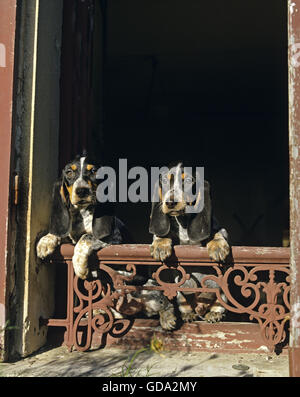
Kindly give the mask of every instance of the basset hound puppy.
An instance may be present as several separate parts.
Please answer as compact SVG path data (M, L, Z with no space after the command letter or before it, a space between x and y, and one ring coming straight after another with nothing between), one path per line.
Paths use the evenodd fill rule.
M88 259L92 252L100 249L110 244L118 244L128 242L129 234L123 223L114 215L113 208L110 203L98 203L96 196L97 184L96 173L100 165L85 156L78 156L63 168L61 178L54 185L50 221L49 232L39 240L36 249L38 258L43 259L53 253L56 248L59 244L69 242L75 244L73 259L72 260L75 273L80 279L85 279L89 276Z
M156 187L158 191L159 201L153 200L151 213L149 230L153 237L153 241L150 247L150 252L154 259L164 262L172 255L173 244L206 246L209 256L212 260L220 263L224 262L230 253L227 231L223 228L219 228L212 212L209 182L204 181L202 191L196 191L196 179L195 170L191 173L187 172L182 163L170 167L166 173L161 175ZM224 307L216 301L216 293L199 293L195 294L187 293L178 293L177 298L182 317L187 320L202 317L208 322L217 322L223 318L225 311ZM181 287L199 287L202 278L206 276L208 268L199 267L199 272L194 272L195 268L189 269L192 271L190 279L184 283ZM217 284L211 281L205 284L212 288L218 288ZM187 211L188 206L193 207L195 212ZM200 209L201 193L204 201ZM169 314L175 321L174 313ZM198 204L200 211L196 212ZM222 293L222 299L226 299Z

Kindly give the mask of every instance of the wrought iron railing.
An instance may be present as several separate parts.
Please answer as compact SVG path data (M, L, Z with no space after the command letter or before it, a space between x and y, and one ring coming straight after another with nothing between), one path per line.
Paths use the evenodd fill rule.
M220 303L227 309L228 313L247 314L250 321L258 321L262 338L269 351L274 351L276 346L286 340L287 334L287 328L286 323L289 318L289 293L290 289L289 248L232 247L232 263L223 266L210 261L206 249L195 246L175 246L173 259L167 264L154 261L150 254L149 245L118 245L106 247L97 253L96 263L98 270L98 276L92 279L83 281L74 275L72 264L73 246L64 244L60 249L60 254L53 258L52 262L65 262L68 268L67 314L65 319L50 319L45 323L49 326L58 326L65 327L64 344L70 349L74 346L77 350L84 351L90 348L94 332L101 337L109 334L116 338L127 333L132 323L129 319L115 319L112 311L118 299L128 293L141 287L125 284L134 277L139 266L151 266L152 278L157 281L157 286L149 286L141 288L161 290L170 299L176 296L178 291L193 292L215 292ZM204 277L199 288L182 288L183 283L188 280L190 270L198 267L198 271L203 266L210 268L210 274ZM175 270L180 274L179 279L175 282L170 283L162 280L161 273ZM213 280L220 288L207 288L206 280ZM117 269L123 268L131 274L118 273Z

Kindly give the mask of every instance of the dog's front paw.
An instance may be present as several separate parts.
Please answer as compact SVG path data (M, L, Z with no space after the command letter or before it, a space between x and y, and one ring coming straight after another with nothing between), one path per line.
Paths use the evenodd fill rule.
M197 313L190 311L192 312L187 312L181 313L181 317L183 321L183 322L187 322L190 323L195 321L198 320L198 316L199 317Z
M153 258L158 261L164 261L169 257L171 256L172 252L172 240L168 238L156 238L153 242L150 247L150 252Z
M230 247L227 241L220 233L216 233L213 240L210 241L207 245L207 247L208 253L211 259L217 262L224 262L230 252Z
M87 234L82 236L75 246L74 250L74 254L72 260L74 271L77 276L82 279L86 279L89 273L88 264L88 259L91 254L93 250L93 243L95 242L93 237Z
M170 309L160 311L159 314L160 317L159 318L161 327L165 330L166 330L170 331L175 329L177 324L177 319L175 314L173 308L168 308Z
M50 233L48 233L48 234L42 237L39 241L36 248L37 256L42 259L43 259L52 254L57 246L58 246L60 242L60 238Z
M76 276L83 280L87 278L89 272L88 265L88 255L82 254L74 253L72 260L74 271Z
M204 318L206 322L211 323L213 323L220 322L224 316L224 313L221 312L211 311L207 313Z

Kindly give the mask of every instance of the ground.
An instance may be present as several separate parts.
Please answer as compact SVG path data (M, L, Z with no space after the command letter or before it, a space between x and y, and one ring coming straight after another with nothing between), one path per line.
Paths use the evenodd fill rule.
M64 346L52 348L48 347L44 348L37 353L27 358L11 363L0 364L0 377L111 377L118 376L161 377L239 377L289 377L288 360L287 354L276 355L270 354L223 354L211 352L184 352L164 351L159 354L148 350L138 353L130 365L130 360L136 351L108 347L104 349L82 352L75 351L69 352Z

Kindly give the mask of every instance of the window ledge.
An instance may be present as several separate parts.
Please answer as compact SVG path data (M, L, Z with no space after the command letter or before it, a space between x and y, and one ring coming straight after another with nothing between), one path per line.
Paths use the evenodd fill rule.
M280 247L258 247L234 246L232 249L232 255L235 264L239 263L260 264L289 264L290 254L290 248ZM99 260L108 261L140 261L158 263L154 261L150 254L149 244L125 244L123 245L112 245L99 250L97 253ZM196 261L200 263L208 263L212 265L217 264L209 258L206 247L182 245L174 246L174 254L169 261L188 262ZM63 244L60 248L60 255L66 260L72 259L74 250L74 246L70 244ZM56 261L58 259L56 255L55 257Z

